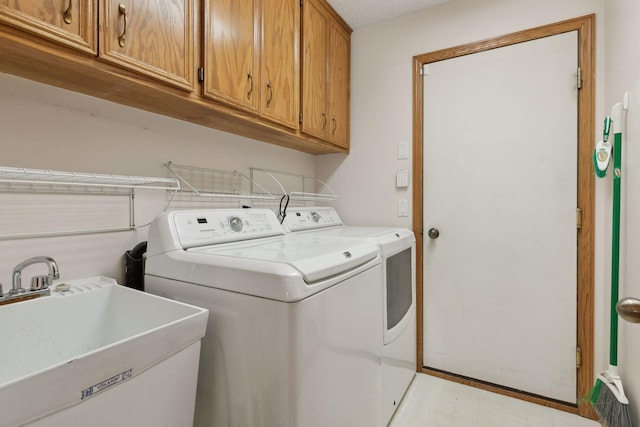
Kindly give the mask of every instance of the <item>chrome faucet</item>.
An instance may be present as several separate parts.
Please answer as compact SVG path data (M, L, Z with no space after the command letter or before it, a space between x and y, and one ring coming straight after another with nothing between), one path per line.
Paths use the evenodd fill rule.
M59 278L59 270L57 264L53 258L44 256L40 256L36 257L30 258L18 264L13 270L13 286L9 293L10 296L21 294L27 291L26 289L22 288L21 280L22 270L31 265L38 263L43 263L47 265L48 269L48 276L36 276L32 278L31 291L46 289L51 285L54 280Z

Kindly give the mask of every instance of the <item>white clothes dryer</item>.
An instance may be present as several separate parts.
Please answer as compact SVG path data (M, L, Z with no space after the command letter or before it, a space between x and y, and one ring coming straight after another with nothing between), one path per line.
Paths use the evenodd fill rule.
M178 211L163 214L151 224L144 284L148 292L208 308L210 313L206 335L202 341L195 419L195 427L276 427L379 426L378 406L380 399L381 357L382 290L379 278L381 266L377 247L368 242L343 239L329 239L314 235L286 235L272 211L253 209Z
M381 425L388 424L417 371L416 352L416 308L415 237L412 231L405 228L353 226L345 226L335 209L331 207L295 207L288 210L284 220L285 230L291 233L304 234L312 234L325 237L347 238L374 243L379 247L382 259L381 279L383 283L383 324L382 331L383 339L382 356Z

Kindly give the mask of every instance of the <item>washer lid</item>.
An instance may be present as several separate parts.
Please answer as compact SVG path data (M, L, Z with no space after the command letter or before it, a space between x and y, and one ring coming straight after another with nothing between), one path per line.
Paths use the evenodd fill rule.
M316 230L305 233L297 233L300 234L307 234L311 233L321 237L345 239L354 239L367 241L378 245L383 259L407 248L415 244L415 236L411 230L402 228L384 227L350 226L343 226L326 229Z
M371 243L339 239L329 239L314 235L308 234L306 235L290 235L279 238L266 239L262 241L246 242L217 246L199 247L188 249L189 253L198 253L242 259L286 264L296 269L302 276L305 282L309 284L347 272L377 258L379 249Z
M322 235L346 238L355 238L370 239L376 241L384 241L409 237L413 238L413 234L411 230L405 228L383 227L357 226L344 226L323 230L317 230L318 233Z

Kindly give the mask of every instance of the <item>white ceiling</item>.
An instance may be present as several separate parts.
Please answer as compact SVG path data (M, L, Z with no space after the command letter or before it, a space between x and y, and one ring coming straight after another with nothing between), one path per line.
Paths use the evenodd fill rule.
M450 0L327 0L336 11L353 29L377 22L394 18L412 12L430 7Z

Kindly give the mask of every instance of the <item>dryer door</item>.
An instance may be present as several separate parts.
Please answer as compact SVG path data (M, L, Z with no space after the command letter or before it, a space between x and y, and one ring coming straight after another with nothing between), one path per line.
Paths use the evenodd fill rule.
M387 257L385 263L385 281L386 287L384 344L388 344L397 338L406 327L411 317L410 315L415 306L415 263L414 244L412 246Z

